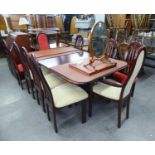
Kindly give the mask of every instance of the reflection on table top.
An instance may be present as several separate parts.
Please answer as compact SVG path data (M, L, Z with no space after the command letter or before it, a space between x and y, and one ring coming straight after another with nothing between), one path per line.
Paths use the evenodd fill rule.
M57 43L53 43L49 44L49 47L52 48L57 48L64 47L68 47L68 45L63 43L59 43L57 46Z
M45 50L42 50L34 52L30 52L29 54L33 54L35 57L39 59L40 58L44 59L47 58L54 57L58 56L63 55L74 53L82 53L82 51L78 49L71 47L59 47L57 48L53 48Z
M40 33L41 32L45 33L47 35L57 35L59 33L56 31L45 30L43 31L35 31L37 32L33 31L32 31L27 32L31 35L36 35Z
M55 57L42 60L39 60L39 63L47 68L49 68L59 65L67 63L77 63L77 62L79 63L83 61L84 59L89 58L89 53L87 52L83 52L83 54L77 53L70 54L64 55L59 56Z

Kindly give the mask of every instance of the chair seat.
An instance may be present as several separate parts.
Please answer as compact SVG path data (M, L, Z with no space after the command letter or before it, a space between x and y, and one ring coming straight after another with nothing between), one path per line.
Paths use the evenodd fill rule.
M18 64L17 67L19 72L22 73L24 71L23 66L22 64Z
M113 77L113 78L120 82L122 84L124 84L126 82L128 75L124 74L120 72L116 72L112 75ZM134 81L135 82L139 81L138 80L137 76Z
M102 83L103 82L99 82L94 86L93 87L93 92L104 97L115 100L119 100L122 88L123 87L117 87Z
M51 73L51 69L50 71L49 69L42 66L41 65L41 69L44 75Z
M49 73L51 74L45 74L44 76L48 84L51 89L56 87L62 84L66 83L66 81L60 78L55 74L53 73Z
M85 99L88 98L88 94L81 88L75 85L69 83L65 83L65 84L60 85L56 87L53 89L51 89L51 91L53 95L54 103L55 107L59 108L76 103Z

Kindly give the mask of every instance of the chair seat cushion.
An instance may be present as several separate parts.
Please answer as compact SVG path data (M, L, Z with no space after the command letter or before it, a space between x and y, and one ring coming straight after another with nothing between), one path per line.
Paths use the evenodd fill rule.
M61 78L59 78L56 74L52 73L48 74L45 74L44 76L48 84L51 89L56 87L62 84L63 84L67 82Z
M55 107L59 108L76 103L85 99L88 98L88 94L81 88L75 85L69 83L65 83L65 84L60 85L56 87L53 89L51 89L51 93L52 91L54 101Z
M51 69L50 71L49 69L42 66L41 65L41 69L44 75L47 74L51 73Z
M122 88L123 87L115 87L107 84L101 83L103 82L99 82L94 86L93 87L93 92L104 97L115 100L119 100Z
M19 72L22 73L24 71L23 66L22 64L18 64L17 67Z
M113 73L112 77L118 81L122 84L124 84L126 81L128 77L129 76L120 72L116 72L114 73ZM136 77L134 82L137 82L138 80L138 78Z

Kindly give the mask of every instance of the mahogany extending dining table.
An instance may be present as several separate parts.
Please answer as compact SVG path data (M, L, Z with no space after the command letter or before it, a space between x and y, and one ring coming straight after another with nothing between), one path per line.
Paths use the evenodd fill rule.
M78 85L85 84L92 82L102 77L108 76L109 75L115 72L123 69L127 67L127 62L110 58L109 57L109 61L113 63L116 63L116 66L112 67L112 68L101 71L92 75L86 75L72 68L69 64L81 63L85 60L88 60L90 57L88 52L81 52L74 50L74 53L69 53L55 55L52 57L51 57L41 60L38 59L40 64L41 65L47 68L58 75L63 78L69 82L73 83ZM54 50L58 50L59 52L59 48Z

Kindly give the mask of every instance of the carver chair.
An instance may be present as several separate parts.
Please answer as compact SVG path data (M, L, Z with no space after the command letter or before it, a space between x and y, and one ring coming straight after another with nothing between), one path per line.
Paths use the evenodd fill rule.
M56 116L56 111L57 113L58 109L77 103L81 102L81 111L82 123L85 123L86 121L86 101L88 98L88 94L81 88L75 85L68 83L68 82L55 87L52 90L49 86L43 74L39 65L32 55L31 57L31 61L33 62L35 69L39 76L43 87L44 96L46 108L47 114L49 121L51 118L51 114L53 117L54 125L54 129L56 133L58 132Z
M122 107L125 101L127 100L126 113L126 117L128 120L129 116L129 109L130 101L131 91L134 81L138 74L143 64L145 55L145 51L143 47L139 47L141 48L137 49L135 56L133 60L132 66L130 69L129 75L128 75L126 80L124 84L116 84L116 83L105 80L100 81L102 82L97 82L92 88L92 92L107 99L108 99L119 102L118 103L118 116L117 127L120 128L121 126L121 117ZM90 101L89 115L91 116L92 114L92 106Z
M134 41L130 43L131 44L125 43L126 42L120 44L118 48L119 56L120 59L127 62L128 63L128 67L121 72L116 72L110 77L110 81L111 79L122 84L124 84L126 81L129 75L130 71L130 70L132 67L136 54L137 50L141 47L144 51L145 50L145 46L140 43L141 42ZM134 94L135 87L136 83L138 80L138 78L136 77L133 84L131 96L135 95Z

